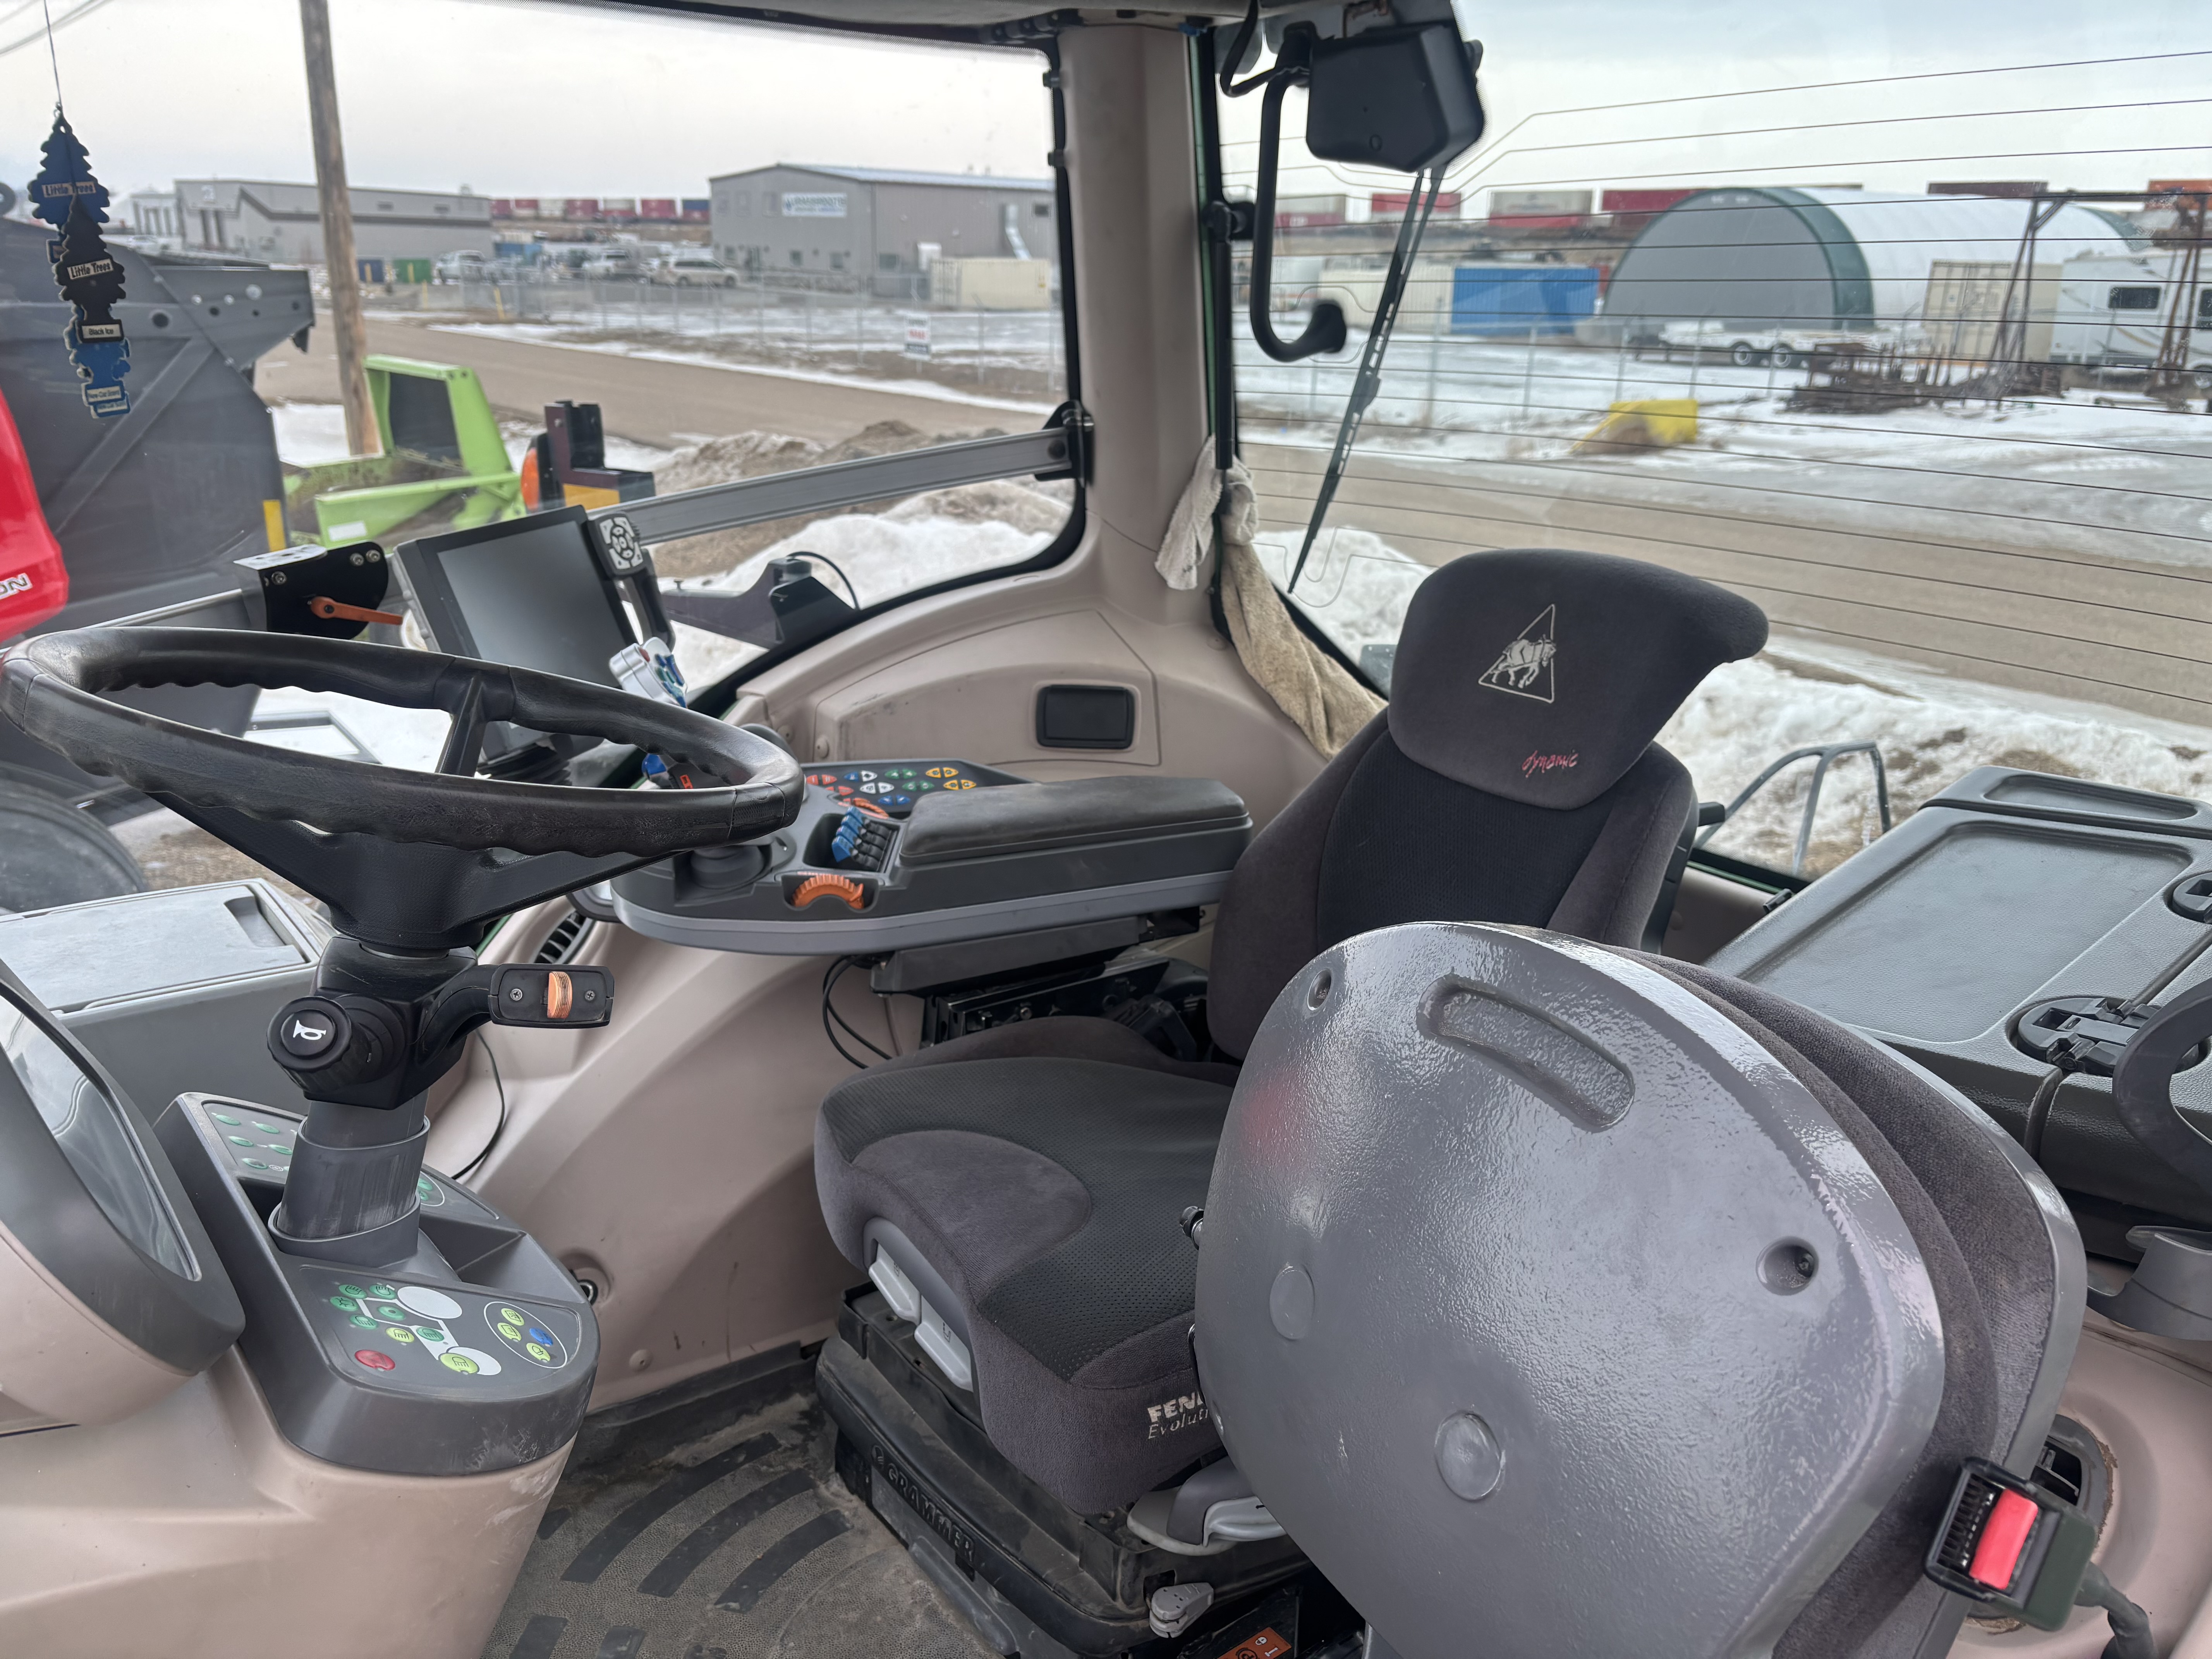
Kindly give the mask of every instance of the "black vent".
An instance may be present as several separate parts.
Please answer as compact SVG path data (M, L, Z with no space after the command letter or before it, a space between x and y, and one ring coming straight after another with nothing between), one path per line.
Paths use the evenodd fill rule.
M538 964L560 964L569 961L595 927L593 921L573 907L548 936L533 957L532 962Z

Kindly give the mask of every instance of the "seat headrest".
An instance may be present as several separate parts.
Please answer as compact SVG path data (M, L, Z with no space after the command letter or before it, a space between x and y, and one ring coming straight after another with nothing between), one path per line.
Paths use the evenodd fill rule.
M1927 1263L1898 1201L1817 1095L1741 1025L1666 973L1567 937L1485 925L1413 924L1363 934L1317 957L1276 1000L1243 1071L1211 1179L1196 1281L1196 1354L1209 1407L1237 1468L1312 1561L1406 1659L1463 1654L1472 1629L1499 1659L1561 1655L1765 1656L1905 1481L1936 1425L1947 1386L1945 1326Z
M1756 653L1767 640L1766 617L1753 603L1707 581L1641 561L1585 552L1533 549L1468 554L1439 568L1416 590L1405 618L1393 671L1388 728L1400 748L1419 765L1460 782L1513 800L1565 810L1602 794L1633 765L1683 700L1716 665Z

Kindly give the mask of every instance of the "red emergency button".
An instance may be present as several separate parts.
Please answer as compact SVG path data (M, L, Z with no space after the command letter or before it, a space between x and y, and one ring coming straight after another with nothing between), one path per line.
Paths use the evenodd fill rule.
M353 1357L364 1366L378 1370L387 1371L396 1369L397 1360L392 1356L379 1351L364 1349L356 1352Z
M2009 1589L2020 1560L2041 1512L2035 1502L2018 1492L2005 1490L1994 1504L1968 1570L1968 1577L2000 1592Z

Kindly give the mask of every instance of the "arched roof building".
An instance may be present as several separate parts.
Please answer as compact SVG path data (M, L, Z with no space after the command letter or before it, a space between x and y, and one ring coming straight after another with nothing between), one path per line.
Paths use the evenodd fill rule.
M1631 337L1654 333L1666 321L1711 319L1737 325L1863 329L1912 322L1920 317L1931 265L1939 259L2011 264L2034 204L2015 198L1881 193L1827 187L1747 186L1703 191L1661 212L1623 253L1607 289L1604 315L1627 323ZM2084 252L2124 253L2141 241L2124 220L2070 203L2058 208L2038 234L2036 260L2042 264Z

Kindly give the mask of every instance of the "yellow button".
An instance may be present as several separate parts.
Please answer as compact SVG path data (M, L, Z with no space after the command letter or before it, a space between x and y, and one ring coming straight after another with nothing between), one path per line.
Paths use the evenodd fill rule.
M404 1343L411 1343L416 1340L414 1333L406 1328L396 1326L386 1327L386 1334L393 1340Z
M550 1351L543 1345L534 1342L526 1344L526 1351L532 1358L543 1363L550 1363L552 1357Z

